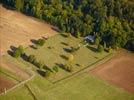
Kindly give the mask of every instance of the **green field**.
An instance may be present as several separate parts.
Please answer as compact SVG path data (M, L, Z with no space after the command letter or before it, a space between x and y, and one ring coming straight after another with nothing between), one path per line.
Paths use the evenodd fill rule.
M37 100L134 100L134 95L128 93L122 90L110 85L103 81L92 76L88 73L83 73L69 79L61 81L61 82L54 84L52 84L48 81L40 76L37 76L32 80L27 83L28 85L31 89L35 96L36 96ZM3 100L33 100L31 95L25 86L22 86L7 94L3 96L0 96L0 99Z
M73 53L74 59L71 63L72 67L73 65L73 72L71 73L68 72L60 68L59 67L59 72L55 73L57 74L52 75L47 79L51 81L51 82L55 82L68 76L81 70L90 66L99 61L105 57L109 55L109 53L105 52L99 53L95 51L96 49L90 46L85 46L85 44L83 44L83 38L79 38L79 39L72 36L70 37L68 37L64 34L59 34L57 35L52 37L47 40L43 47L38 47L38 49L28 48L26 50L26 54L29 55L35 55L35 56L37 60L42 62L47 66L52 69L54 66L58 66L58 67L63 64L63 65L68 64L70 64L70 62L64 57L68 57L71 53L72 55ZM80 49L72 53L69 52L70 48L72 47L77 48L78 46L79 45L80 45Z
M15 59L11 57L7 56L5 58L18 64L20 64L21 68L25 70L25 69L32 68L34 71L36 75L33 79L29 81L24 85L22 85L4 95L0 95L0 100L134 100L134 95L124 91L124 90L108 84L104 81L92 76L91 74L84 71L83 70L87 68L90 68L95 67L96 64L105 62L105 58L109 57L110 59L110 54L105 52L100 53L96 52L95 48L89 47L91 46L84 46L83 42L82 44L83 38L78 39L74 37L66 37L62 34L58 34L58 35L48 39L43 47L38 47L38 49L34 49L30 47L28 47L25 51L27 55L33 54L36 56L37 60L42 61L50 68L58 64L64 64L68 63L68 60L64 59L61 55L67 56L71 53L67 51L72 45L72 47L76 47L79 45L81 45L80 49L73 53L74 57L74 59L72 63L74 69L71 73L66 71L61 68L58 69L60 70L56 73L52 73L48 78L44 77L42 77L36 70L40 69L25 61L21 58Z

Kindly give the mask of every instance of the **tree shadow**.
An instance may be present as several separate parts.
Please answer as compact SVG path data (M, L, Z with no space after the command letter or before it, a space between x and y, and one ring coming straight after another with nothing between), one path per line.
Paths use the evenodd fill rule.
M21 55L21 58L26 61L28 62L28 58L30 58L24 53L25 54Z
M11 5L7 5L3 3L2 2L2 6L5 8L9 10L17 10L15 8L10 6Z
M63 37L66 38L69 37L67 35L62 33L63 34L59 34Z
M66 60L68 60L68 57L64 55L60 55L60 57Z
M69 53L73 52L72 51L72 49L67 48L63 48L63 50Z
M87 46L87 48L95 52L97 52L97 49L95 47Z
M7 52L10 56L14 56L13 55L17 48L16 47L11 45L10 48L10 50L7 50Z
M61 42L61 44L64 44L62 45L68 46L68 44L64 42Z
M65 70L64 65L64 64L55 63L55 65L60 67L61 69Z
M38 48L34 45L29 45L31 48L36 49Z
M37 44L37 40L33 39L30 40L33 44Z
M47 74L43 71L38 69L36 70L38 74L39 72L39 76L40 75L43 77Z

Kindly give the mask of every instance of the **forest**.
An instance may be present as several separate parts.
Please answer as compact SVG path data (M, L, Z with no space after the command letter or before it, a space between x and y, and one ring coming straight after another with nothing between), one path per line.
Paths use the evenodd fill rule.
M0 2L6 5L16 9L16 10L24 13L28 15L33 16L42 20L45 20L46 22L51 24L57 27L63 32L71 33L73 35L77 37L83 37L89 35L96 35L96 36L95 40L98 45L100 44L107 47L116 48L124 47L130 50L134 51L134 1L132 0L2 0Z

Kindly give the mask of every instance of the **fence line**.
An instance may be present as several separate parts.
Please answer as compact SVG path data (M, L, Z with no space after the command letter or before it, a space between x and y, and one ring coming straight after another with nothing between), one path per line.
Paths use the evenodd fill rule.
M26 80L23 81L18 84L7 90L6 90L0 94L0 96L5 94L13 90L21 85L25 84L26 82L34 78L35 76L35 74L32 70L31 73L32 71L32 76Z

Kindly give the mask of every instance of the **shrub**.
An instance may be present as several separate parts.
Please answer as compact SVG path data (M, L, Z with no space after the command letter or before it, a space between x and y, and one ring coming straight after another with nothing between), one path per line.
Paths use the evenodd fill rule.
M17 48L13 54L13 57L17 58L21 56L21 53Z
M38 39L37 41L37 45L42 46L44 45L45 41L44 39Z
M49 70L46 70L44 77L45 75L45 77L49 77L51 73Z
M98 49L97 47L98 52L100 52L104 51L104 49L102 45L98 45Z
M58 67L56 66L54 66L53 69L55 72L58 72Z
M68 64L67 64L63 66L63 70L64 69L69 72L72 72L73 70L73 69L72 65Z
M20 52L22 54L24 54L24 49L22 45L18 45L20 46L17 48Z
M71 53L68 58L68 61L73 61L74 59L74 57Z
M36 59L34 55L29 55L28 60L30 62L33 64L34 63Z
M24 49L22 45L21 45L17 48L16 49L13 54L13 57L17 58L21 56L23 53L24 55Z
M44 65L42 61L40 61L36 63L36 66L41 69L41 67L42 69Z
M110 46L108 49L109 54L110 53L112 52L112 48Z

